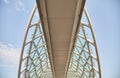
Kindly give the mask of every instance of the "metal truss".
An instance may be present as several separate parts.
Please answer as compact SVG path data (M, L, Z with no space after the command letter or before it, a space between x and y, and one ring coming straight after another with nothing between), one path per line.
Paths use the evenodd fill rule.
M22 49L20 58L19 69L18 74L18 78L53 78L53 76L50 63L47 49L45 40L44 35L44 33L42 29L42 26L40 22L41 21L39 15L37 14L38 12L36 4L35 6L30 17L27 28L25 33Z
M73 50L71 56L69 64L69 67L67 73L67 78L101 78L101 72L99 58L98 51L96 43L96 41L92 26L90 19L87 12L85 8L84 9L81 21L79 25L79 31L77 33L75 42Z
M18 78L53 78L52 68L50 62L47 48L44 36L44 32L43 31L40 17L37 16L38 10L36 4L35 6L30 17L26 30L23 42L23 44L21 52L20 61L19 65ZM99 59L98 50L97 48L95 36L93 30L92 25L90 21L90 19L86 10L85 8L84 10L81 21L79 25L79 30L77 33L75 42L73 50L71 56L69 64L69 67L67 73L67 78L101 78L101 72Z

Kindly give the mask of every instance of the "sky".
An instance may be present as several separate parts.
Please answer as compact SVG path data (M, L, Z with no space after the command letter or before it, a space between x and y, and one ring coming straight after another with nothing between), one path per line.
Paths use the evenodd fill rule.
M120 63L119 58L120 60L120 54L119 50L120 46L119 47L120 39L120 34L119 36L120 30L119 32L120 26L120 0L86 0L86 5L85 5L87 9L92 22L92 23L96 37L97 42L98 46L99 53L101 66L102 73L102 77L105 78L120 78L119 69L120 71ZM20 50L21 48L25 30L30 14L35 3L35 0L0 0L0 78L17 78L18 67L19 63Z

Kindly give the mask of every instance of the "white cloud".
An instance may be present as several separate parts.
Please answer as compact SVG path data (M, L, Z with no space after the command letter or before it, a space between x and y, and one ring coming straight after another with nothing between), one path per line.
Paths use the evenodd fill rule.
M25 6L21 1L17 1L16 4L15 9L18 11L22 11L26 12L27 10L26 11Z
M6 44L0 43L0 67L4 67L2 66L7 67L12 67L16 65L18 65L20 52L20 49L16 48L11 44Z
M5 4L9 4L9 1L7 0L2 0Z
M20 11L20 7L19 9L16 5L15 9L18 11Z

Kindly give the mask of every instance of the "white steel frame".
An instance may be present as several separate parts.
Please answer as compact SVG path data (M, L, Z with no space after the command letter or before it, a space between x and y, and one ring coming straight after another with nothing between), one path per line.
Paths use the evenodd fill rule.
M86 9L84 7L84 9L81 21L82 21L84 22L80 22L79 27L79 31L77 33L76 39L73 49L73 51L71 51L71 56L69 64L69 67L67 73L67 78L101 78L101 71L99 58L97 46L95 37L92 26L91 22Z
M46 44L45 38L44 37L44 33L42 29L42 26L40 22L41 21L39 17L37 15L38 11L37 10L37 6L35 5L34 7L28 23L27 29L26 29L24 38L21 52L20 61L19 65L18 78L53 78L53 76L50 63L47 49Z
M18 74L18 78L53 78L52 68L51 65L49 55L47 49L46 42L44 36L44 32L42 28L42 26L40 22L41 21L40 17L38 17L36 18L35 16L37 12L37 7L35 4L35 7L34 7L31 15L26 29L25 34L21 51L20 61L19 66ZM85 8L83 14L86 17L81 19L83 20L87 20L83 22L80 22L79 26L79 30L76 37L75 43L73 49L73 51L71 51L71 55L70 61L68 65L69 65L66 76L68 77L66 78L101 78L101 71L99 58L98 51L96 43L96 41L92 26L90 19L86 10ZM82 17L84 17L83 15ZM36 20L37 18L37 22ZM30 36L31 34L31 38Z

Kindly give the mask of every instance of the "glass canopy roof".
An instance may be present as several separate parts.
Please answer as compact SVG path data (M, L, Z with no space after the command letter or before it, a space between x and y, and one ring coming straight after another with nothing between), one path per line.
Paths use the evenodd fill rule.
M76 37L76 41L74 45L74 50L73 48L72 54L70 59L69 68L67 74L67 78L100 78L99 72L100 74L99 65L99 61L98 63L99 58L98 57L98 53L95 39L91 23L87 13L85 9L84 10L82 17L80 24L78 33Z
M42 26L40 22L40 20L38 14L37 7L35 6L32 13L29 21L28 26L25 33L25 36L22 49L21 57L20 62L19 73L18 78L53 78L52 73L52 72L49 59L48 53L45 40L43 31Z
M18 78L53 78L53 76L52 69L48 52L46 45L46 40L45 40L42 26L41 22L36 5L35 6L34 8L27 26L25 34L22 48L20 60L19 70L18 74ZM91 22L90 21L89 17L86 10L84 8L84 10L81 21L79 25L79 30L77 33L77 34L73 50L72 51L71 57L69 61L69 65L66 76L68 77L66 78L101 78L101 74L99 60L98 52L95 38Z

